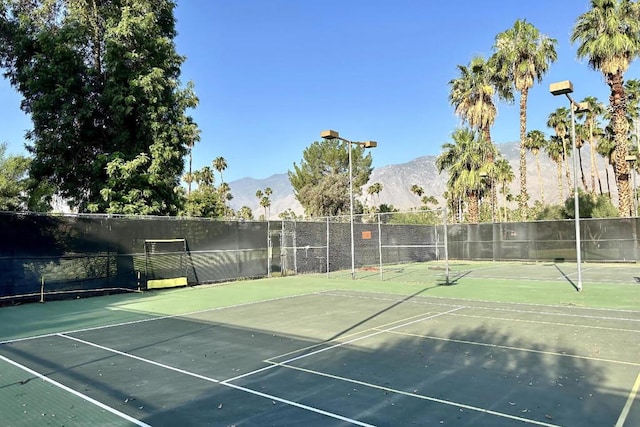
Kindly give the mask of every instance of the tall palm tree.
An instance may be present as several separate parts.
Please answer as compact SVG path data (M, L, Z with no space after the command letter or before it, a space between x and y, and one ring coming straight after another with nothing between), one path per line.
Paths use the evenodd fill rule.
M270 197L273 193L272 189L270 187L266 187L264 191L264 194L267 200L265 203L268 202L266 207L268 208L268 213L267 220L270 216L270 210L271 202Z
M468 124L472 129L481 133L485 142L492 145L491 130L497 115L496 99L501 99L509 102L513 100L512 86L500 79L491 63L480 56L476 56L470 62L468 66L458 65L459 77L448 82L451 88L449 95L449 102L455 109L455 114L462 119L463 124ZM488 180L491 194L491 210L495 215L496 195L493 185L496 177L490 176ZM488 159L490 163L494 159Z
M587 111L577 113L577 118L585 120L584 124L586 128L588 141L590 146L591 194L595 196L596 190L596 181L600 184L600 178L598 168L596 161L596 136L600 135L602 131L599 126L598 118L606 112L604 105L598 101L596 97L590 96L584 98L581 102L586 102L589 106ZM602 195L602 190L600 187L600 192Z
M553 144L559 144L561 148L561 157L558 159L563 163L558 163L560 167L564 166L567 183L570 189L572 187L568 160L569 154L567 146L570 137L571 127L571 121L569 108L561 107L549 114L546 125L550 128L554 129L557 138L553 140Z
M479 202L481 194L486 188L486 181L483 177L488 169L488 157L494 158L497 153L484 139L475 132L467 128L455 130L452 136L453 141L442 144L443 152L436 158L436 166L440 173L446 169L449 175L447 186L452 193L460 197L464 195L468 201L468 219L470 223L477 223L479 219Z
M189 180L185 179L188 185L187 196L189 196L191 192L191 184L195 181L192 168L192 162L193 158L192 151L194 146L196 142L200 141L200 131L190 117L187 124L187 128L189 131L186 135L188 136L186 140L186 145L188 150L189 160L188 171L185 177L189 177Z
M566 152L564 139L557 135L552 135L545 148L545 151L549 158L556 163L557 169L557 174L559 193L559 202L563 203L565 199L564 192L564 187L562 181L562 166L564 162L565 154Z
M541 173L541 169L539 157L540 150L546 146L547 142L545 135L542 131L538 130L532 130L527 133L527 138L525 141L525 148L531 151L534 156L536 163L537 174L538 178L541 197L541 201L544 205L544 187Z
M507 200L508 186L513 180L515 178L512 167L506 159L500 156L495 162L495 172L496 182L501 183L501 193L503 194L504 202L503 201L504 220L506 223L507 219Z
M513 100L512 88L498 79L496 74L490 63L480 56L476 56L471 61L468 66L458 65L459 77L449 81L450 90L449 97L449 102L455 109L455 114L461 118L462 122L468 124L471 128L480 132L487 143L492 143L490 128L494 124L497 114L497 109L495 101L496 97L509 101Z
M601 156L606 159L608 164L614 171L615 176L614 154L615 150L615 142L613 132L611 126L606 126L602 135L598 142L596 149ZM611 194L609 174L609 169L607 166L605 169L605 176L607 187L607 192L611 200Z
M495 52L491 60L501 81L509 81L520 95L520 190L519 201L522 219L526 219L528 198L526 179L526 151L525 147L526 133L528 91L532 88L536 80L540 81L549 69L551 63L556 62L557 56L555 48L557 41L541 33L536 27L524 20L517 20L512 28L505 31L496 36L494 47Z
M580 178L584 189L587 190L588 188L584 171L583 163L582 158L582 148L584 145L584 143L589 141L589 128L583 123L575 123L575 144L577 153L579 169L580 173Z
M591 0L591 9L579 16L571 34L571 41L578 44L577 54L579 58L586 58L591 68L601 71L610 90L610 100L609 109L611 116L611 126L615 144L612 156L615 178L619 196L619 211L621 216L632 216L633 208L629 178L629 166L625 159L629 150L628 133L629 126L626 116L626 95L624 85L624 75L631 63L640 53L640 3L628 0Z
M211 168L207 166L205 166L199 171L198 178L198 185L204 187L212 187L215 181L215 177Z
M221 156L219 156L214 159L212 163L214 168L217 170L220 175L221 183L223 183L224 182L222 173L228 166L227 162L225 158Z

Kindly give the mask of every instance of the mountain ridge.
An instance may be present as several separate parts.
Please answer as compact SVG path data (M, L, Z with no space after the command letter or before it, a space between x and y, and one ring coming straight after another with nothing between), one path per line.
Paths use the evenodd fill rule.
M439 175L436 165L437 156L424 155L404 163L381 166L373 170L369 181L362 189L362 196L357 198L367 205L387 204L401 210L407 210L421 205L421 198L409 191L412 185L417 184L425 190L423 196L434 196L442 206L444 200L443 195L448 177L446 171ZM255 219L265 214L271 219L278 219L278 214L290 209L298 215L303 215L305 211L296 199L287 173L279 173L260 180L248 177L229 182L233 198L229 205L237 211L244 205L252 209ZM540 174L542 178L542 188L539 183L535 156L531 153L527 153L527 185L530 196L530 204L543 198L545 203L561 204L569 194L569 189L566 180L566 169L562 169L562 196L560 192L557 175L557 165L545 153L540 152L538 157L540 162ZM496 144L496 148L512 166L514 179L508 186L509 191L515 195L519 193L519 142ZM597 156L596 165L604 191L611 191L612 197L617 198L617 192L610 168L605 160L601 156ZM591 185L591 171L588 143L581 152L583 168L587 185ZM258 190L264 191L267 187L271 188L271 206L266 212L259 204L259 200L255 195ZM382 183L382 191L377 195L367 195L367 187L376 182ZM571 179L573 169L570 164ZM608 176L609 186L605 181ZM609 167L609 173L605 170Z

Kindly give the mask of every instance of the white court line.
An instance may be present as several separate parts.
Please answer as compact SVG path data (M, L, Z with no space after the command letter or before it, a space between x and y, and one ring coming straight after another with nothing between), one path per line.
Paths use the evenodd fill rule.
M635 382L629 395L626 403L620 415L615 427L623 427L627 417L630 409L640 387L640 373L636 378Z
M390 332L394 334L433 340L472 345L515 351L563 357L573 358L577 359L609 363L630 366L640 366L640 363L623 361L586 356L548 351L539 350L510 346L489 343L438 337L405 332L393 331L382 331L385 332Z
M616 328L599 326L584 324L565 323L557 322L550 322L538 320L534 320L511 318L507 318L491 316L460 314L456 314L457 317L466 317L489 320L516 322L536 324L544 325L563 326L596 330L600 330L622 332L640 333L639 329Z
M374 427L373 425L326 411L320 409L265 393L254 390L244 387L232 384L209 377L157 362L111 348L73 337L62 334L57 334L58 336L72 340L90 346L126 357L186 375L234 389L265 398L312 412L353 424L365 427Z
M609 316L598 316L582 314L576 314L561 312L536 311L528 310L504 308L496 306L499 304L521 306L527 306L537 308L555 308L567 310L571 310L575 309L587 311L594 311L618 313L638 313L634 310L624 310L604 308L582 307L571 307L556 305L537 304L533 303L505 302L486 300L474 300L459 298L432 296L428 296L429 299L439 299L456 301L456 303L452 303L410 300L403 301L396 298L383 298L378 296L374 297L363 295L335 294L327 293L327 295L332 295L347 298L370 299L394 302L399 302L426 305L435 305L457 307L463 305L470 309L497 311L543 315L550 315L583 318L593 320L611 320L629 322L640 322L640 318L625 318ZM470 305L474 303L483 303L497 305L494 307ZM367 293L385 295L389 295L388 293L367 291Z
M151 427L150 425L134 418L107 405L62 384L50 378L12 360L0 355L0 359L43 380L76 396L107 411L136 425L144 427Z
M98 326L77 329L31 336L0 341L0 346L6 344L51 337L61 334L70 334L97 330L137 324L167 319L176 318L198 314L242 307L265 302L270 302L289 299L306 296L316 295L319 292L311 292L309 293L299 294L273 298L264 300L247 302L229 306L210 308L190 312L160 316L123 322Z
M277 359L289 356L293 354L297 354L309 350L327 345L332 342L337 342L338 339L347 339L352 337L361 335L375 329L374 327L344 335L341 335L329 341L326 340L316 344L311 345L304 347L271 357L265 361L271 362L275 359ZM378 326L377 328L382 328L402 322L405 322L418 317L424 317L426 313L423 313L394 321Z
M404 391L361 381L349 378L321 372L295 366L280 364L276 362L270 362L282 367L320 376L342 381L397 394L428 401L464 409L519 421L526 423L550 427L560 427L556 425L529 419L512 415L470 405L423 395Z
M307 353L291 358L279 363L282 364L286 364L311 356L330 350L337 348L365 339L398 329L407 326L427 320L428 320L452 313L466 307L459 307L448 311L427 316L382 330L378 330L378 328L372 328L375 332L345 341ZM222 381L222 383L225 383L253 375L273 368L276 365L273 365L262 368Z

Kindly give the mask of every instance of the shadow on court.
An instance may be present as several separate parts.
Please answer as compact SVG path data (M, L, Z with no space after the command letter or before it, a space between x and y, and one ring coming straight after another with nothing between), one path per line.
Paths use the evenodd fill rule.
M623 332L624 321L601 324L602 329L583 329L580 322L568 322L564 312L546 313L524 308L501 310L500 306L470 305L464 307L453 301L423 297L427 287L407 297L356 292L329 292L257 303L178 317L9 343L0 346L0 354L130 416L154 426L187 425L308 425L447 425L466 426L527 425L615 425L638 372L638 344L627 340L639 331ZM23 406L14 410L0 406L11 425L32 425L43 417L38 411L22 412ZM17 397L35 377L25 372L20 380L0 385L0 390ZM83 402L77 401L74 408L59 407L60 414L82 411ZM29 402L51 399L50 395L29 395L19 398ZM638 411L630 411L626 425L639 425Z

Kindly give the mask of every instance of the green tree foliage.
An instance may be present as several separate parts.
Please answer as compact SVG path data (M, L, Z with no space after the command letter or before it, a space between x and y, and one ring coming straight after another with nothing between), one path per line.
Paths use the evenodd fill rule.
M182 87L179 80L180 67L184 59L176 53L173 41L176 35L173 11L175 4L172 0L107 0L90 2L83 0L3 0L0 18L0 63L11 83L23 96L22 109L31 116L34 128L26 134L32 156L31 176L38 181L46 181L55 187L58 193L81 211L120 213L175 214L180 208L182 193L176 190L184 167L184 158L199 136L197 127L185 112L198 104L192 86Z
M442 145L443 152L436 158L436 167L440 173L446 170L449 175L447 186L449 192L459 198L464 198L468 200L469 210L468 215L470 223L477 223L479 219L479 203L481 196L486 189L487 183L483 176L493 174L493 164L489 159L497 158L497 152L492 144L488 144L478 133L466 128L459 128L452 135L452 141Z
M551 63L555 62L557 58L556 47L558 41L543 34L533 25L525 20L517 20L513 27L497 35L495 39L494 54L490 60L497 75L499 81L509 81L520 95L519 103L520 113L520 189L519 202L522 218L526 221L528 196L526 177L526 153L525 142L526 138L527 108L528 93L536 81L541 81L543 76L548 72Z
M197 217L205 217L216 218L225 216L227 212L227 207L226 202L230 194L228 191L228 186L225 182L218 188L214 187L215 178L212 169L206 166L201 169L194 172L193 175L198 187L187 196L184 207L181 211L182 215Z
M579 16L571 34L571 41L578 44L577 54L579 58L587 59L590 67L601 72L610 90L610 100L609 109L613 146L610 159L613 167L619 196L619 209L621 216L633 216L632 193L629 178L629 166L625 159L628 153L629 146L627 113L626 108L626 94L624 84L624 76L630 65L640 54L640 3L628 0L591 0L591 9Z
M348 213L350 204L348 150L346 145L338 140L324 140L312 144L303 151L303 159L299 165L293 163L294 170L288 173L296 198L301 204L308 216L334 216ZM354 198L361 195L361 187L368 182L372 169L372 158L371 153L364 154L364 148L357 146L351 146L352 156L353 190ZM354 212L359 205L354 203Z
M28 203L28 198L27 191L29 186L28 171L30 160L22 156L6 156L7 144L4 143L0 145L0 211L13 211L26 210Z

